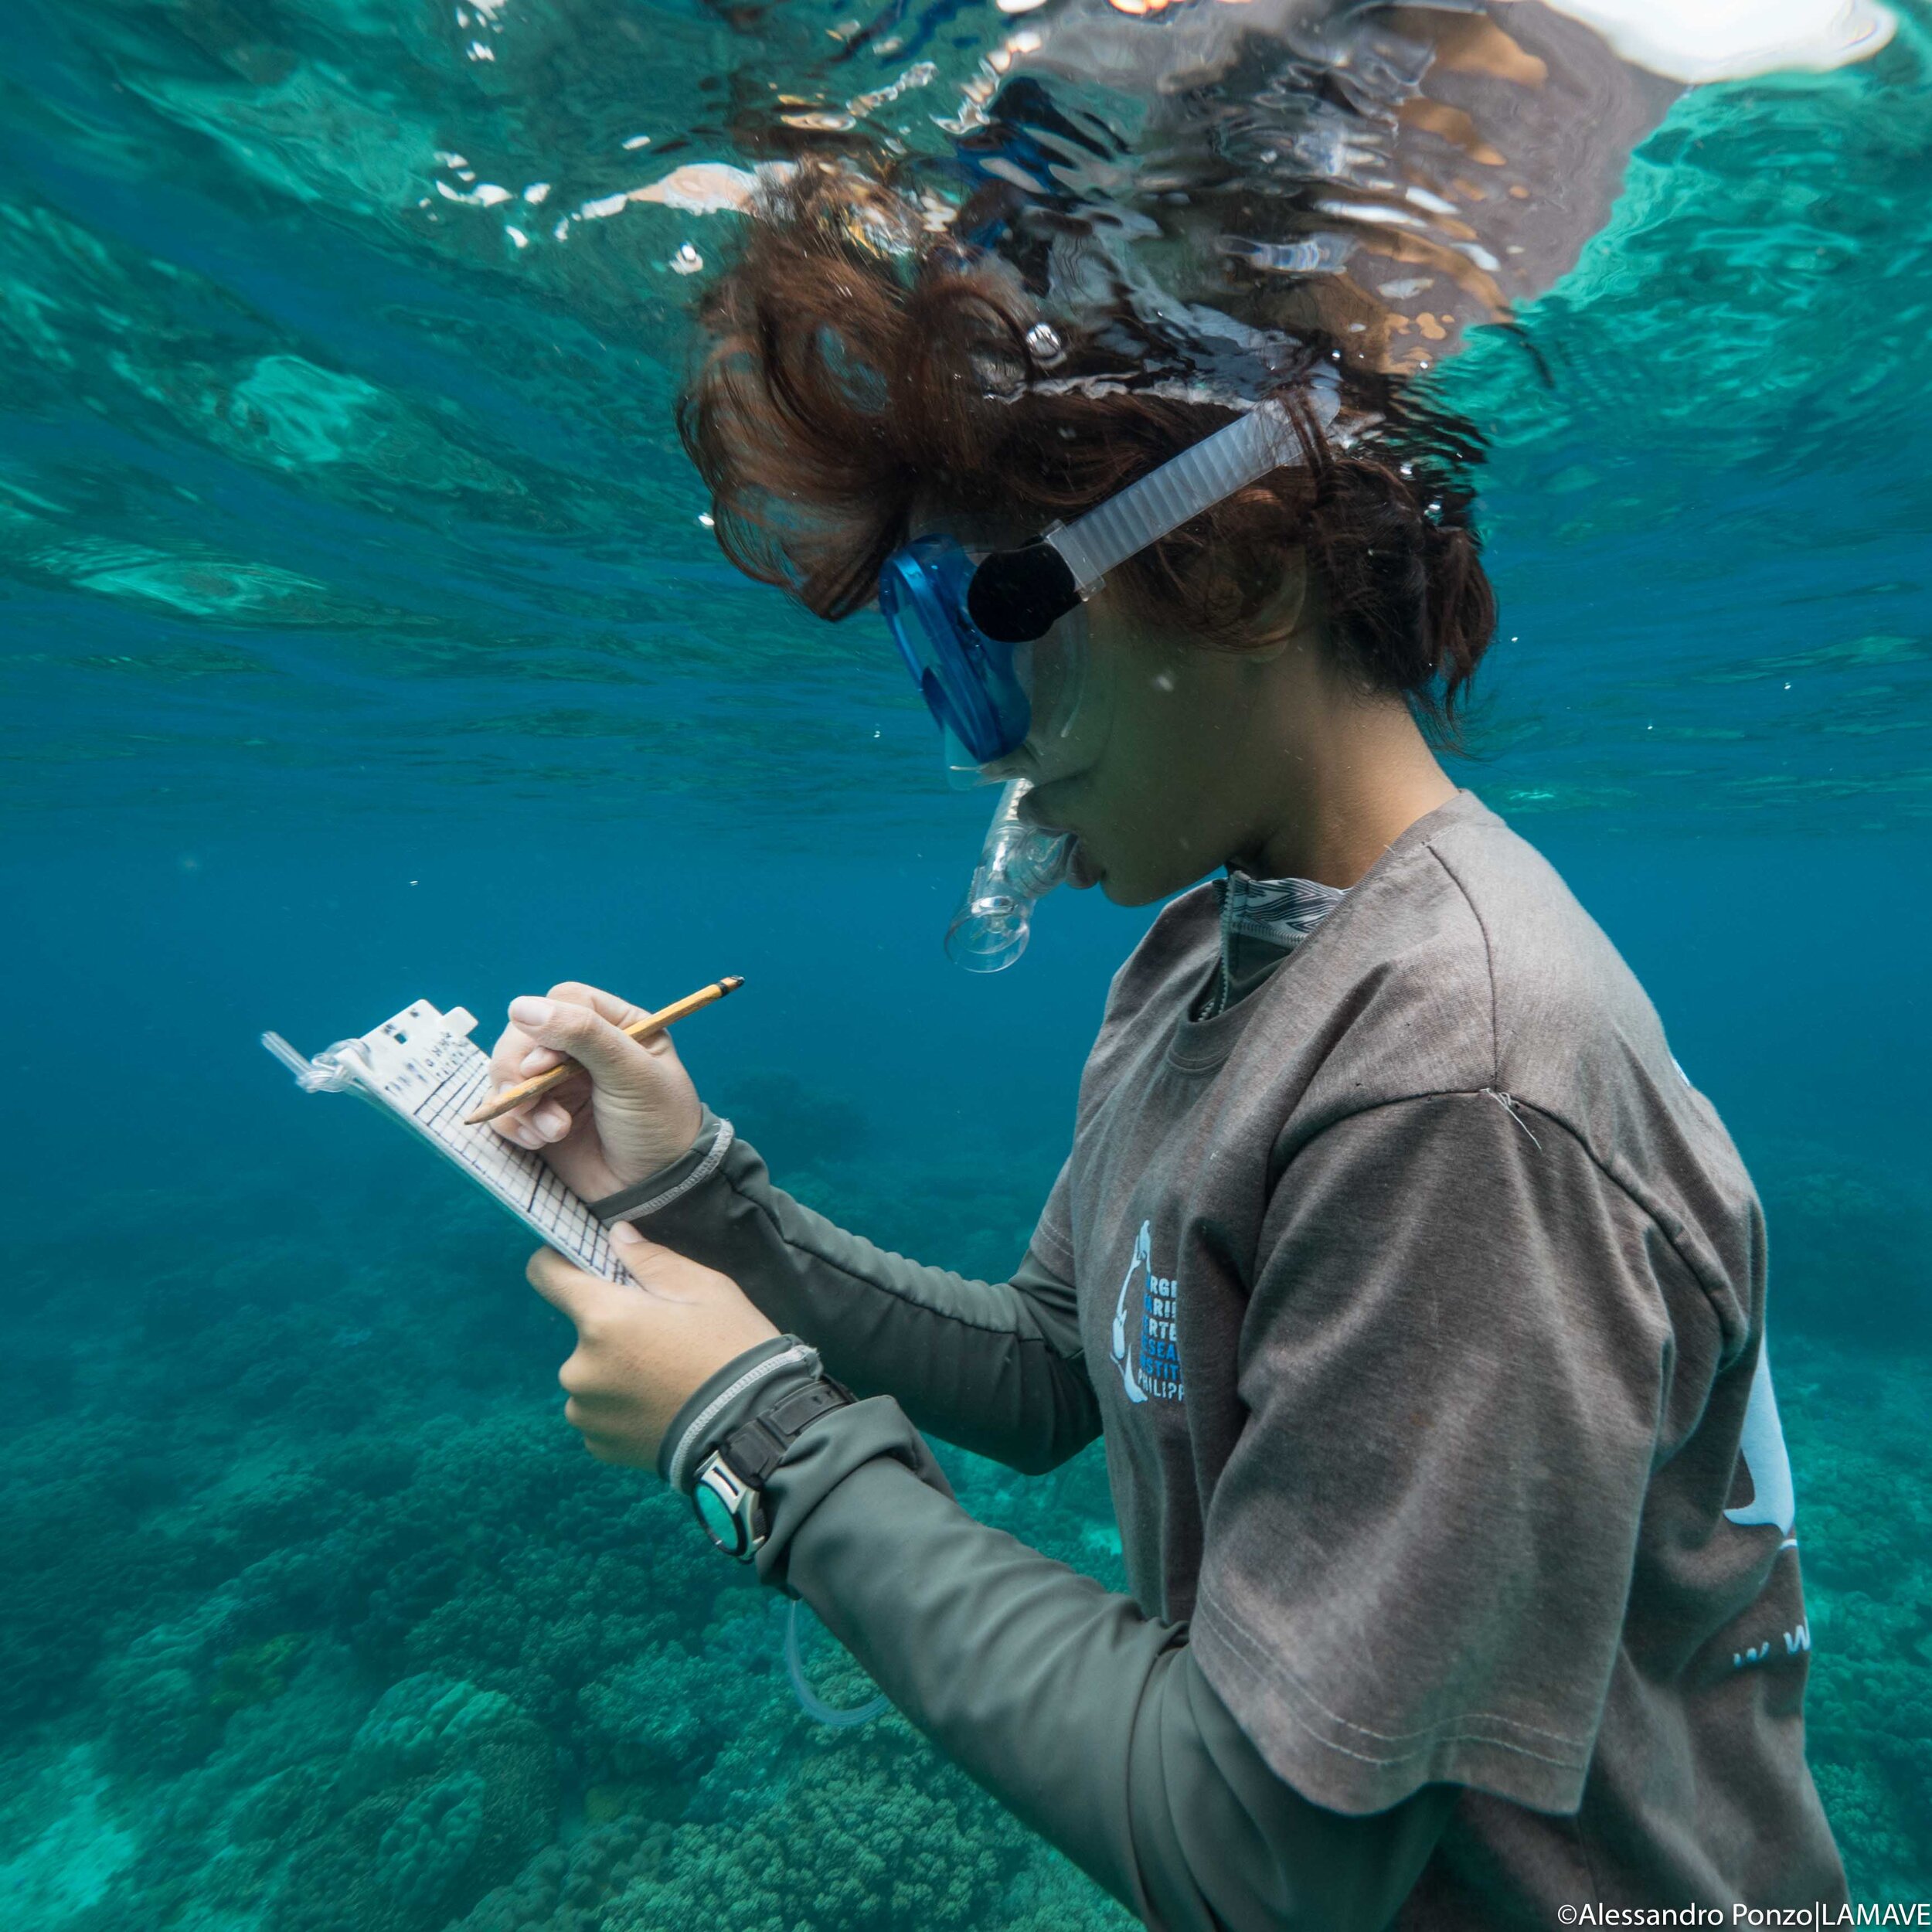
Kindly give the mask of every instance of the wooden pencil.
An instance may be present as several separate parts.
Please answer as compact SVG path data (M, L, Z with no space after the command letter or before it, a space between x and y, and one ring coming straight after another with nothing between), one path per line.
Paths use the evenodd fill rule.
M466 1125L488 1123L556 1086L581 1069L578 1063L566 1057L557 1067L497 1092L465 1117ZM635 1040L662 1030L682 1018L737 990L744 983L742 976L727 976L658 1011L641 1015L619 1029Z

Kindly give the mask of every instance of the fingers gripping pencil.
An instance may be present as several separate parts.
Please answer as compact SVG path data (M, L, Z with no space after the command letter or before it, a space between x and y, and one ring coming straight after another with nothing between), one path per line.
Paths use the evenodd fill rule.
M465 1125L485 1124L548 1091L580 1070L577 1062L566 1058L556 1068L498 1091L465 1117ZM665 1029L679 1019L737 990L744 983L742 976L727 976L656 1012L645 1014L623 1026L621 1030L635 1040Z

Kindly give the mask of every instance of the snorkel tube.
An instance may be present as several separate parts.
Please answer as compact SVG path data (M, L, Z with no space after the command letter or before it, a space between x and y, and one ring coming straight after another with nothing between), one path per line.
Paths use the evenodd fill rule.
M1015 963L1027 947L1034 903L1065 879L1074 841L1070 835L1046 832L1023 823L1019 815L1019 803L1032 787L1029 780L1015 777L1003 787L968 889L947 928L944 946L949 958L968 971L983 974L999 971Z

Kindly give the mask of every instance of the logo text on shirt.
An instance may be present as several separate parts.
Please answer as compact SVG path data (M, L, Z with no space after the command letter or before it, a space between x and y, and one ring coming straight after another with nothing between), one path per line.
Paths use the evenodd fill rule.
M1155 1274L1152 1265L1151 1221L1143 1221L1118 1294L1111 1331L1111 1352L1129 1401L1138 1404L1151 1399L1178 1403L1184 1400L1177 1327L1177 1279ZM1130 1315L1138 1300L1141 1318L1138 1347L1129 1350Z

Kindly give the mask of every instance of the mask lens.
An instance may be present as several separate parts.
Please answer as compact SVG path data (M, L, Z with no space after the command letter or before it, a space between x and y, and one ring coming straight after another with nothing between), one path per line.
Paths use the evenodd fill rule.
M1087 613L1083 605L1058 620L1045 637L1014 648L1015 675L1028 696L1030 719L1027 742L1038 756L1047 759L1073 735L1077 722L1084 723L1090 658Z
M1003 781L977 758L949 726L941 727L941 761L948 787L956 791L968 791Z

